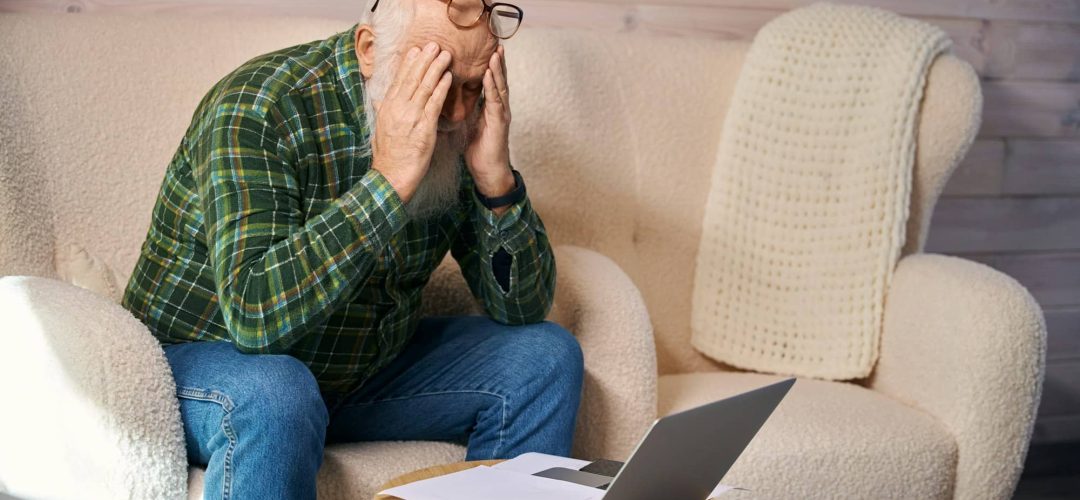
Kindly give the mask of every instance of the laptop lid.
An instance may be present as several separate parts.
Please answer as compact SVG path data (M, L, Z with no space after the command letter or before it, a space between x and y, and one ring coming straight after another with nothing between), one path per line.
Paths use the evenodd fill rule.
M723 477L790 389L796 380L792 378L764 387L658 419L652 426L608 488L603 500L654 500L660 498L685 499L705 499Z

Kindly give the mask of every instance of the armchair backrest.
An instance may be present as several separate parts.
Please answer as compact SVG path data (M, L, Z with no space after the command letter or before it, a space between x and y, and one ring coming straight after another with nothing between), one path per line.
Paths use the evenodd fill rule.
M126 280L135 265L165 170L182 137L201 98L215 82L243 62L259 54L326 36L349 27L343 23L325 20L234 20L176 16L145 17L5 14L0 16L0 110L0 275L32 275L55 277L54 253L67 244L77 244L104 261Z
M728 104L749 43L601 34L572 30L524 29L507 44L514 121L511 144L513 162L524 174L530 193L555 242L592 248L613 257L641 289L654 323L661 373L710 370L719 367L689 347L690 296L704 203ZM347 29L347 22L274 18L244 20L173 17L120 17L0 15L0 75L0 199L0 273L54 276L53 253L61 244L77 243L104 260L126 280L136 260L164 170L202 94L225 73L256 55ZM973 70L951 55L933 65L920 117L915 179L905 254L922 251L934 203L977 127L981 103Z
M617 35L606 36L570 31L527 33L508 54L515 125L511 143L514 161L529 173L531 194L557 242L594 248L619 263L641 290L654 325L660 373L716 370L725 368L701 355L690 346L691 290L704 210L725 116L749 43ZM904 255L922 251L935 202L978 128L981 108L977 76L968 64L948 54L932 65L919 120L914 184Z

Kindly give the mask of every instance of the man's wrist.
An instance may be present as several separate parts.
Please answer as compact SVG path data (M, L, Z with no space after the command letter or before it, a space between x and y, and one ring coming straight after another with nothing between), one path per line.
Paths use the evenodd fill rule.
M492 197L485 196L479 189L475 190L476 198L481 205L488 210L494 212L496 216L500 216L509 207L519 203L526 198L526 191L525 184L520 174L515 170L511 170L514 184L512 189L502 196Z
M502 172L492 178L483 178L478 176L474 176L474 181L478 194L487 198L495 198L507 195L516 188L515 179L511 170L508 166L500 170Z

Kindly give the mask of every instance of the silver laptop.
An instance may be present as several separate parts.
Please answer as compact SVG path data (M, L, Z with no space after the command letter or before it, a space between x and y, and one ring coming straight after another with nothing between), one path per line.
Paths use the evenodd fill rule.
M610 479L611 473L595 470L578 475L568 472L560 479L601 487L608 482L604 500L704 499L711 493L756 434L795 382L792 378L725 399L661 418L655 421L629 458ZM598 477L607 475L608 480L597 481Z

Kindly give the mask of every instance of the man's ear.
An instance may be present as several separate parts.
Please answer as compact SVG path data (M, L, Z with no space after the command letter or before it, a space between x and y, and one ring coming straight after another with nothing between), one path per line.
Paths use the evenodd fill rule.
M356 54L360 67L360 71L365 80L370 79L373 73L375 64L374 51L374 46L375 34L371 26L364 24L357 27L355 35L355 48Z

